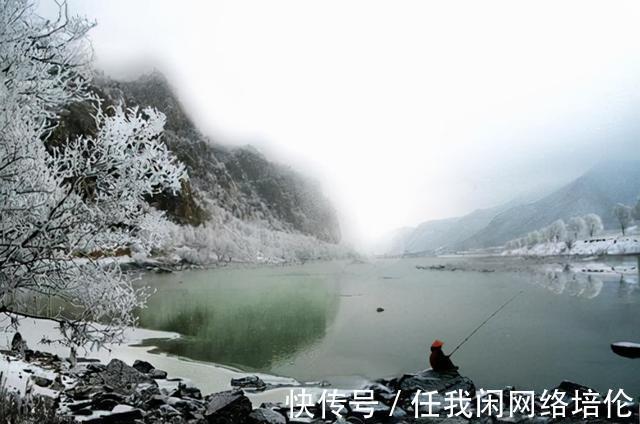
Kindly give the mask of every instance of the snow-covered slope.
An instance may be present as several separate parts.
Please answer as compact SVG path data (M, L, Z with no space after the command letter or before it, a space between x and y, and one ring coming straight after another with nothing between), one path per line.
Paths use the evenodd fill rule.
M190 119L164 77L156 72L133 81L115 81L100 75L93 80L93 89L106 106L123 103L127 106L154 107L167 116L162 140L187 168L189 179L178 195L166 193L148 199L150 204L166 213L173 223L186 227L182 230L171 229L172 236L185 234L178 239L200 243L195 247L200 258L208 257L229 260L253 260L268 254L267 260L291 259L291 252L298 252L294 257L326 257L334 245L337 252L344 252L344 248L335 246L340 242L341 234L336 212L317 183L288 167L271 161L251 146L241 147L224 146L205 137ZM92 105L86 103L75 103L63 110L60 124L49 142L53 143L82 134L89 134L95 130L90 113ZM224 237L214 243L214 237ZM215 249L205 253L207 248Z
M540 229L558 219L568 220L570 217L592 213L600 215L607 230L616 227L616 221L612 211L615 203L635 204L640 191L640 161L613 161L600 164L572 182L538 201L513 207L495 216L487 226L463 242L460 247L465 249L498 246L510 240L524 235L530 231Z
M515 203L511 202L494 208L479 209L460 217L428 221L422 223L416 227L407 227L397 230L383 238L375 248L375 253L382 254L396 255L405 253L412 254L431 254L456 250L460 243L486 226L498 214Z
M634 204L640 194L640 161L609 161L598 165L577 179L553 192L535 201L521 201L515 200L506 205L499 207L475 211L465 216L425 222L412 229L404 229L396 233L377 249L376 253L393 254L425 254L480 249L499 246L510 240L520 237L531 231L541 229L559 218L567 221L572 217L594 213L601 216L606 230L617 228L617 223L612 211L616 203Z
M335 211L316 183L288 167L271 161L251 146L231 148L217 143L204 136L187 115L164 77L157 72L130 82L120 82L107 79L97 79L96 84L104 95L116 101L123 99L129 104L154 107L166 114L167 120L165 127L164 141L186 166L197 198L210 201L240 219L264 222L270 229L299 232L334 244L340 240L340 230ZM179 220L185 218L183 210L175 208L175 199L156 199L159 206L169 211Z

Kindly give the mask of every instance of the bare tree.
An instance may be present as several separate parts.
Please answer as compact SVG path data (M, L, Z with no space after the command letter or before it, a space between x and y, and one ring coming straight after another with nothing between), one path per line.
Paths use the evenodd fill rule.
M619 203L614 207L613 212L618 221L623 237L625 234L625 230L633 223L632 209L630 206Z
M637 201L635 206L633 207L632 214L633 219L637 220L635 221L640 221L640 196Z
M594 213L590 213L583 217L586 225L586 229L589 236L592 237L596 235L601 232L604 228L600 216Z

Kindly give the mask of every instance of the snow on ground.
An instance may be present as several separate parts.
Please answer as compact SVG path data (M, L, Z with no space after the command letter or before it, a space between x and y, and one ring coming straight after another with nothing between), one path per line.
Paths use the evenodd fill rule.
M32 377L42 377L53 381L56 376L55 372L35 364L29 363L1 353L0 358L0 372L2 375L2 379L1 383L6 390L10 392L18 393L22 396L29 392L54 397L58 395L57 391L46 388L33 384Z
M232 389L230 383L231 379L255 374L268 384L276 386L296 386L301 383L291 378L258 373L247 373L228 367L153 352L153 346L139 346L142 341L148 339L162 339L179 337L178 333L173 333L136 328L127 330L125 334L125 343L118 345L109 345L106 350L78 350L78 355L97 359L106 364L112 359L117 358L130 365L137 359L149 362L157 368L167 372L169 379L177 377L181 378L183 383L192 384L201 389L204 394ZM20 321L19 330L29 348L56 354L63 358L69 357L69 349L58 345L50 345L39 343L43 336L53 334L57 331L57 324L46 320L24 319ZM6 356L0 360L0 373L11 376L9 387L13 387L23 393L27 386L29 372L24 369L31 369L38 375L51 377L51 370L39 369L23 361L9 361ZM247 396L256 404L264 402L283 402L289 393L289 387L283 387L256 393L247 392ZM0 319L0 328L7 328L0 337L0 349L9 349L15 331L7 327L9 320L6 316ZM178 384L174 382L158 380L158 384ZM41 393L56 396L57 392Z
M505 251L501 254L508 256L553 256L564 255L587 256L617 255L640 254L640 235L634 235L627 236L605 236L576 241L569 250L565 242L552 242L540 243L533 246L526 246L519 248Z

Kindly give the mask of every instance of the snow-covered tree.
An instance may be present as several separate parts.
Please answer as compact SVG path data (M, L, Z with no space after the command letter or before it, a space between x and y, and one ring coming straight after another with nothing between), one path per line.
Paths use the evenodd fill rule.
M542 237L539 231L533 231L528 233L526 237L528 247L529 246L534 246L541 242Z
M558 219L551 224L547 227L546 226L545 232L547 236L548 241L554 242L558 242L564 240L567 232L565 223L562 219Z
M505 248L508 250L514 250L519 248L519 239L512 239L514 240L510 240L505 243Z
M613 212L618 222L623 236L625 235L625 230L632 224L633 220L632 209L630 206L619 203L613 207Z
M583 217L577 216L569 219L566 227L567 231L565 238L565 242L567 247L571 249L574 243L581 237L585 236L587 231L587 225Z
M56 320L63 336L58 340L73 346L89 343L97 345L119 340L125 327L136 323L133 312L144 300L132 286L130 277L122 273L116 263L104 265L91 259L96 251L112 251L139 243L141 232L151 211L143 198L165 190L176 191L186 176L183 166L178 163L160 140L165 117L156 111L118 108L105 113L96 102L97 134L48 145L47 140L57 121L56 113L67 103L89 99L86 87L90 72L90 50L85 35L91 26L86 20L69 17L65 4L61 4L58 19L46 21L35 13L34 5L26 0L1 0L0 16L0 313L8 314L16 321L21 315ZM73 307L45 312L37 309L31 299L49 295Z
M600 233L604 229L600 216L594 213L590 213L583 217L586 226L586 230L589 236L592 237Z
M576 240L586 235L587 229L587 225L584 218L579 216L569 218L567 225L567 232L571 235L574 240Z
M639 197L632 211L632 216L636 221L640 221L640 197Z

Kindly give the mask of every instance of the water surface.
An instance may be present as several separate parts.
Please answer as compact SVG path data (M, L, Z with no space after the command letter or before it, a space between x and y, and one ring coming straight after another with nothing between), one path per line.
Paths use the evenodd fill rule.
M149 341L161 351L196 360L233 366L249 372L262 372L291 377L303 381L327 380L337 385L416 371L427 367L427 347L435 337L445 340L445 351L452 349L477 325L514 294L523 292L457 352L453 358L462 372L484 388L498 388L513 384L522 390L552 388L565 378L599 389L621 388L640 396L640 361L618 357L610 351L609 343L622 340L640 341L640 293L635 275L623 277L613 274L579 274L543 267L537 273L530 270L482 272L487 260L452 258L417 258L397 260L382 260L363 264L332 262L280 267L233 268L146 275L142 282L157 289L140 317L142 327L181 333L181 339ZM467 270L445 271L415 269L416 265L463 264L474 263Z

